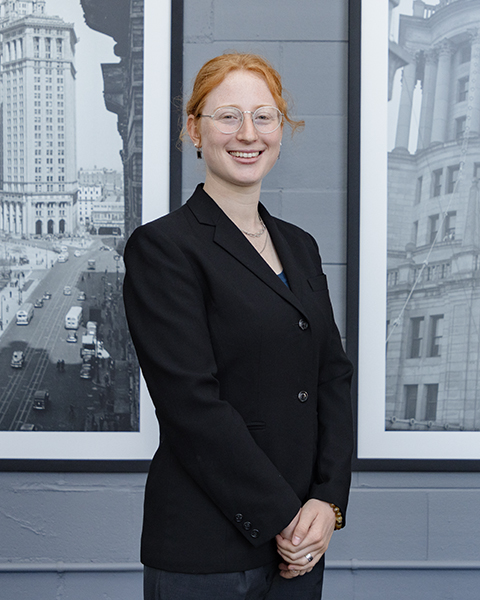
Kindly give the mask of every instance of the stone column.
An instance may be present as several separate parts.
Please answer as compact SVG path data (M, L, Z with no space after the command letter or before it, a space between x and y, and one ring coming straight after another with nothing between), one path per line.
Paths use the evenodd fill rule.
M438 54L436 50L432 50L425 53L425 60L424 75L422 83L422 100L419 123L419 127L417 149L418 150L428 147L431 141L432 128L433 110L435 95L435 88L437 73L437 68Z
M439 55L437 75L435 90L434 107L432 127L432 142L445 142L446 138L447 123L448 107L450 88L451 59L453 51L453 45L449 40L445 40L439 44Z
M12 202L13 208L13 217L14 229L14 233L17 234L19 233L19 205L17 201Z
M19 232L20 234L24 234L26 233L25 228L25 204L26 203L23 202L19 203Z
M480 70L480 39L479 30L469 30L471 42L471 56L469 78L468 105L467 121L466 125L469 134L480 135Z
M7 208L7 228L8 233L12 233L12 208L10 200L8 200L6 204Z
M399 147L408 149L411 119L413 99L413 95L416 82L416 62L407 64L403 69L402 78L402 86L397 125L395 148Z

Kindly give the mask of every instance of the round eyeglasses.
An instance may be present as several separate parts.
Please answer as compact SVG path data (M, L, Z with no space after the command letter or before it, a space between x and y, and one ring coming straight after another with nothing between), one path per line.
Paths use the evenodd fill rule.
M250 114L255 128L259 133L266 134L272 133L278 129L282 123L283 115L278 108L271 106L266 106L258 108L254 111L242 111L235 107L220 107L211 115L199 115L200 117L211 118L216 129L222 133L229 134L235 133L241 129L244 121L244 114Z

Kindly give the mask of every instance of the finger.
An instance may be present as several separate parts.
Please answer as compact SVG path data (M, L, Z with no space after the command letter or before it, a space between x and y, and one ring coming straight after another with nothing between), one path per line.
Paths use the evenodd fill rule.
M312 569L316 565L323 555L323 553L316 553L315 555L311 555L311 559L310 561L304 557L300 560L298 562L294 562L288 561L288 568L291 570L297 570L308 571Z
M289 565L284 564L286 563L282 563L279 565L280 571L280 575L286 578L290 579L296 577L305 575L306 573L310 573L314 568L310 566L308 568L300 569L289 569Z
M281 571L280 574L281 577L285 579L292 579L296 577L298 577L298 573L293 573L290 571Z
M303 547L303 546L299 549L291 546L286 548L282 545L278 544L277 547L277 552L288 562L294 562L296 563L303 560L305 561L306 556L310 554L314 555L317 553L324 553L327 547L321 543L317 542L310 545Z
M280 574L283 578L290 579L297 577L299 575L299 571L297 570L289 570L288 568L288 564L283 563L279 564Z

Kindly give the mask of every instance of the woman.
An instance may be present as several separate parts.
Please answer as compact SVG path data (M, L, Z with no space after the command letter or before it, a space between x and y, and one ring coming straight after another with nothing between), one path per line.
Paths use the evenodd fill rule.
M335 325L317 246L310 234L271 216L259 201L262 181L279 157L284 124L300 125L290 119L279 75L262 57L234 52L210 60L199 71L187 109L186 130L206 168L205 182L179 210L135 230L125 249L126 271L124 297L130 330L160 424L161 443L151 465L146 488L141 560L145 566L145 598L151 600L233 599L304 600L321 598L324 553L334 529L343 526L349 489L352 436L349 388L352 370Z

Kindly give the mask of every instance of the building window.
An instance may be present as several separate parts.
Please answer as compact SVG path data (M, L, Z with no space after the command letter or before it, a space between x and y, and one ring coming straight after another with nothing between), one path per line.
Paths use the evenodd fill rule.
M439 220L439 215L437 214L435 215L431 215L429 218L429 238L428 242L431 246L436 240L438 234Z
M440 315L434 315L430 317L429 347L429 357L437 357L441 356L441 344L443 333L443 324L444 314Z
M466 130L466 116L461 116L463 117L460 117L455 120L456 132L456 139L461 138L465 136Z
M419 204L421 200L423 177L421 176L417 178L415 196L415 204Z
M416 415L417 400L418 390L418 385L405 385L405 419L415 419Z
M469 82L469 77L464 77L458 80L458 88L457 101L460 102L466 101L468 96Z
M412 236L412 243L416 246L417 246L418 234L418 221L416 221L413 223Z
M441 195L442 187L442 181L443 169L437 169L432 172L432 197L436 197Z
M451 241L455 239L456 212L457 211L450 211L445 215L444 226L444 241Z
M423 336L424 317L415 317L410 319L410 347L409 358L419 358L421 355L421 348Z
M456 185L458 180L460 169L460 165L456 165L452 166L448 166L447 193L455 193Z
M425 384L426 391L425 406L425 420L430 421L435 421L437 412L438 390L438 384Z

